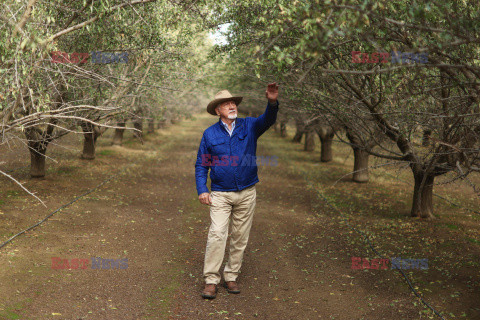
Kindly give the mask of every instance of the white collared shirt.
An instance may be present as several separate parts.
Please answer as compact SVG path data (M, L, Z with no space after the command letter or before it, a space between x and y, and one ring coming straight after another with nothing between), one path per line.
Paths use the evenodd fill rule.
M234 120L232 124L232 128L233 129L229 130L228 125L221 120L222 125L223 125L229 134L231 136L235 127L235 121L237 120Z

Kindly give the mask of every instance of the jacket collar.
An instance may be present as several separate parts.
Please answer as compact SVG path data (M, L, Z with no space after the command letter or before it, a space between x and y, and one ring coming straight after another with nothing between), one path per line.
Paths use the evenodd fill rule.
M240 129L243 126L244 122L244 120L246 119L237 117L235 120L235 127L234 129L231 137L233 137ZM217 126L222 133L222 135L225 134L229 137L230 137L228 133L222 124L221 118L219 118L217 125Z
M221 123L220 121L220 124L224 127L226 127L227 126L228 128L228 125L222 121L221 120L220 118ZM234 119L233 123L232 121L232 126L236 126L237 122L237 119Z

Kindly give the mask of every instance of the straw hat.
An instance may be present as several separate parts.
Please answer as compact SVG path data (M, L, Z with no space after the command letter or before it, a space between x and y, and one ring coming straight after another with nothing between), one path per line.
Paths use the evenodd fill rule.
M230 92L227 90L223 90L218 92L215 96L214 100L213 100L208 104L207 108L207 112L213 115L217 115L215 112L215 108L221 103L232 100L236 103L237 107L241 102L243 98L244 97L236 96L232 96Z

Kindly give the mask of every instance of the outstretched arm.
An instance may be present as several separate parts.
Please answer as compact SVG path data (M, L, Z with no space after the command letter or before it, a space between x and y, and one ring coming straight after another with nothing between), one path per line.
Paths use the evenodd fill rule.
M254 124L254 128L257 139L271 126L275 123L277 115L278 109L279 104L277 99L278 97L278 86L276 83L272 83L267 86L266 95L268 101L266 111L262 115L255 119Z

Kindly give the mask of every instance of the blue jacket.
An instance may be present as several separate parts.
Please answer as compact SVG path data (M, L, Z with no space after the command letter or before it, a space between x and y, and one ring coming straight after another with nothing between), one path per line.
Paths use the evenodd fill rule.
M257 139L271 126L275 123L277 117L278 107L278 100L276 105L267 104L266 112L257 118L251 117L241 118L237 118L235 122L235 127L230 138L227 131L221 124L221 119L215 124L206 129L203 134L197 156L195 167L196 186L198 195L209 191L206 185L209 168L210 169L211 191L239 191L251 186L259 182L257 172L256 157Z

